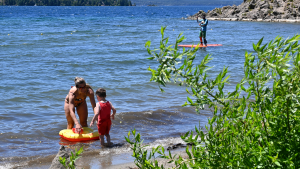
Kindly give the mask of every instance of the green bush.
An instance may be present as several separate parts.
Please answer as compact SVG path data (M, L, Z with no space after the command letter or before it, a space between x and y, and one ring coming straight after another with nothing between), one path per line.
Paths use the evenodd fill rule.
M222 14L222 9L220 8L216 8L216 12L219 14Z
M83 152L83 148L82 146L78 152L76 148L75 150L75 154L74 155L72 151L71 153L70 160L69 164L67 161L65 157L64 158L60 157L59 156L59 161L65 168L70 169L74 169L76 168L75 161L82 156L78 156Z
M207 121L206 130L195 127L195 132L187 132L182 138L185 142L193 144L190 150L187 146L186 152L189 159L173 156L170 152L166 155L162 146L152 149L150 154L142 143L140 134L133 131L134 138L130 138L130 131L126 139L131 145L136 165L140 168L165 168L158 165L157 160L153 157L157 152L160 157L168 159L175 164L177 168L300 168L300 113L299 109L300 103L300 47L299 42L300 34L285 40L281 37L277 37L269 43L262 45L263 38L259 40L257 44L253 44L254 53L245 52L244 76L232 92L224 93L224 85L229 83L226 66L215 78L210 77L207 72L211 67L206 66L213 58L209 55L205 56L199 65L194 64L197 48L186 50L179 50L177 45L185 39L181 33L176 40L175 45L167 46L168 38L164 38L165 26L161 31L162 38L158 49L150 50L150 40L146 44L147 51L151 55L150 60L156 60L159 64L156 69L147 68L152 72L151 81L157 82L160 86L161 92L168 83L174 82L186 86L187 93L192 97L187 97L187 102L182 106L194 106L198 112L206 106L213 111L213 116Z

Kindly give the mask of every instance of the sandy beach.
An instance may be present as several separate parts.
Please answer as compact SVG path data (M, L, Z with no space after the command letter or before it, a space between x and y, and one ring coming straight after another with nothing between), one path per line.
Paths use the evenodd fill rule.
M81 158L76 162L78 168L91 169L91 168L108 169L135 169L139 168L135 165L134 160L132 156L132 151L131 153L127 153L118 155L113 155L107 154L107 156L105 157L99 157L98 155L94 156L84 156ZM157 158L159 165L163 164L165 168L171 168L176 166L173 163L169 164L167 159ZM187 157L186 153L185 152L185 148L182 148L174 150L171 151L172 155L177 154L183 157Z
M108 154L104 156L97 153L84 152L81 157L75 162L76 164L76 168L91 169L135 169L139 168L134 164L134 159L132 156L132 152L119 154ZM42 169L48 169L51 165L51 161L47 160L43 160L42 157L39 162L29 162L27 166L22 166L21 164L17 167L13 167L15 168ZM170 168L175 167L173 163L169 164L167 159L157 158L159 165L163 164L165 168ZM185 152L185 148L177 148L179 149L171 150L172 155L178 154L179 155L183 157L187 157L186 153ZM168 151L165 152L168 153Z

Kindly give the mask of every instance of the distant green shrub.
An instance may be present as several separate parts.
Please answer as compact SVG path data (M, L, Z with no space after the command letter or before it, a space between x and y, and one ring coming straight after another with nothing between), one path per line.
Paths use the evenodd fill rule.
M218 14L222 14L222 12L221 8L216 8Z
M271 5L269 5L269 9L272 10L273 10L273 6Z
M268 10L268 14L270 15L274 12L271 10L272 9Z

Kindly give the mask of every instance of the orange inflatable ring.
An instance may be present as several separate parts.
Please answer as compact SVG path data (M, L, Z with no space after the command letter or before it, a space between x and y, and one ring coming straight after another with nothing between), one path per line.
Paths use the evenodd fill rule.
M80 133L80 134L74 132L72 132L76 130L69 129L65 129L60 131L59 134L61 137L69 141L82 141L95 140L99 139L99 135L98 131L94 131L94 130L88 127L83 127L83 129Z

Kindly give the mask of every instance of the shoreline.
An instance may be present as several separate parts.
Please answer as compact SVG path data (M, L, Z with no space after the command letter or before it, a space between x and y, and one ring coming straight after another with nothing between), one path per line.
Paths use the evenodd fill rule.
M260 19L262 18L258 19L245 19L247 18L239 20L238 18L214 18L208 17L205 19L209 20L220 21L238 21L255 22L278 22L285 23L283 22L290 23L300 23L300 19ZM196 20L195 16L190 18L183 18L185 19L192 20Z
M124 153L116 155L107 154L107 156L103 156L99 157L97 155L95 156L87 156L83 157L83 156L76 161L76 168L88 168L109 169L138 169L134 162L135 157L132 157L132 152L128 152L130 153ZM170 168L175 167L175 163L168 163L169 159L157 158L155 159L159 162L159 166L163 164L165 168ZM182 156L183 158L187 158L188 157L186 153L185 152L185 148L179 148L177 149L171 150L172 155L176 154ZM168 154L167 150L165 153ZM88 163L87 165L87 161L89 161Z
M76 160L75 165L76 163L76 168L82 168L87 169L91 168L104 169L138 169L134 162L134 157L132 157L132 152L129 152L117 154L106 154L105 156L101 155L98 152L97 154L93 153L86 153L84 151L80 158ZM12 167L8 166L0 166L0 169L14 168L14 169L18 168L31 169L49 169L52 163L48 160L43 160L42 158L40 162L30 162L26 165L25 166L20 164ZM185 151L186 148L181 147L179 148L170 150L172 154L173 155L177 154L177 156L179 155L183 157L184 158L188 158L188 157ZM163 164L165 168L171 168L175 166L175 164L173 163L168 163L169 159L157 158L155 159L159 162L159 166ZM168 154L168 150L164 153Z
M86 148L75 163L77 168L82 168L87 169L91 168L104 169L138 169L134 162L135 158L132 157L133 153L128 144L112 148L102 148L90 150ZM74 147L70 149L70 146L66 149L61 146L58 150L58 154L36 158L34 159L11 163L7 163L0 166L0 169L17 169L21 168L32 169L42 169L57 168L62 165L57 161L58 156L65 156L64 154L66 153L71 156L71 150L74 154ZM190 145L185 143L179 136L175 137L176 142L168 140L163 146L166 149L165 154L168 154L169 149L174 157L175 154L182 156L184 158L188 158L188 157L185 151L187 146L191 147ZM171 168L176 165L173 163L168 163L169 159L157 158L159 165L163 164L167 168ZM152 148L157 146L162 142L159 142L151 145L146 149L150 152ZM156 157L160 156L157 152Z
M300 19L296 20L292 19L244 19L240 20L237 18L207 18L205 19L211 20L215 20L230 21L243 21L258 22L279 22L294 23L300 23Z
M109 169L138 169L134 162L135 158L131 156L133 155L133 153L131 149L129 152L125 152L118 154L114 154L110 153L103 155L98 154L100 153L94 154L83 154L76 162L76 168L88 168ZM187 145L179 143L180 144L171 144L167 146L164 146L165 150L165 154L168 154L168 148L171 152L173 157L176 153L177 154L177 158L180 154L184 159L189 157L186 153L186 147ZM164 165L165 168L170 168L175 167L175 163L168 163L169 159L157 158L155 159L159 162L159 166ZM151 151L151 145L148 150L149 151ZM156 153L156 157L160 156Z

